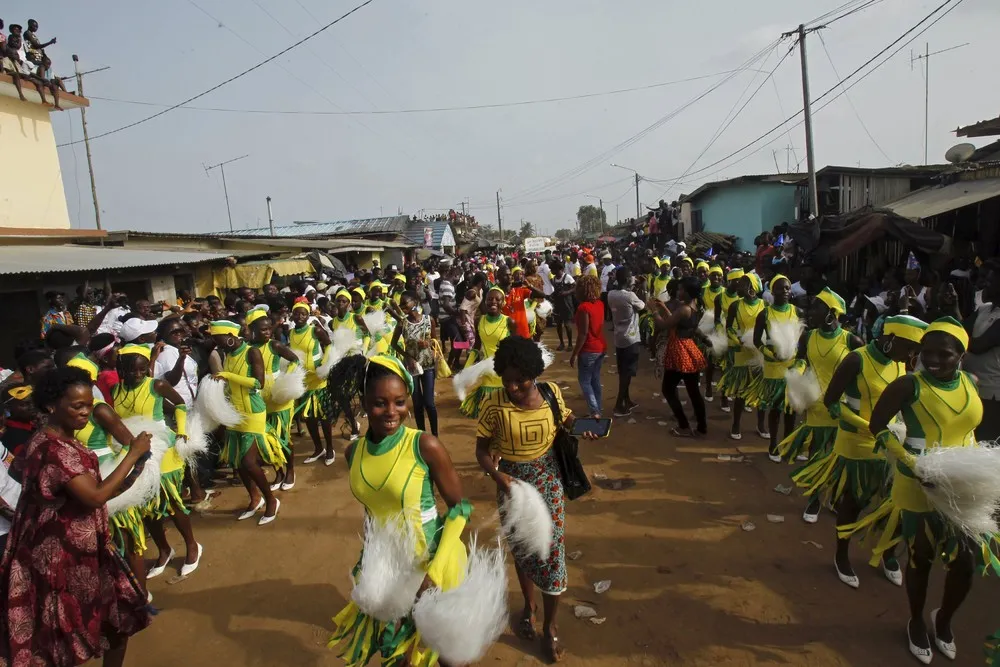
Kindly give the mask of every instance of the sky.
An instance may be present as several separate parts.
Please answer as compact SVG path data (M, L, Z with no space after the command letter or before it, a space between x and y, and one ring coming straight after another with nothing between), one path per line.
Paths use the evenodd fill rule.
M229 225L220 172L203 167L247 155L225 169L234 228L267 226L266 196L271 196L276 225L302 220L338 220L459 208L466 200L481 224L497 225L496 192L500 192L505 229L529 220L541 233L574 226L577 207L602 200L609 220L635 215L634 172L610 166L618 163L641 173L640 198L643 205L676 198L702 183L742 175L805 170L804 129L800 126L770 136L754 148L709 167L802 109L799 56L790 39L770 48L781 34L843 5L845 1L739 0L566 0L487 2L463 0L376 0L292 51L191 104L236 112L178 109L130 129L96 138L206 90L280 51L348 11L362 0L198 0L115 2L97 0L86 3L8 2L2 18L8 23L38 19L41 38L59 37L48 51L58 75L72 74L71 54L78 53L82 70L110 67L85 77L89 130L104 228L152 231L225 231ZM924 69L910 53L966 45L930 58L929 157L935 163L956 142L954 128L1000 114L1000 89L994 84L995 29L1000 23L1000 4L993 0L965 0L926 33L828 106L814 113L816 165L886 166L924 163ZM928 14L941 0L879 0L807 38L810 84L814 100ZM95 227L84 146L59 147L66 197L73 227ZM79 111L52 114L58 143L82 140ZM509 106L416 113L373 112L482 105ZM630 89L638 90L539 104L509 104ZM250 110L309 112L296 114L254 113Z

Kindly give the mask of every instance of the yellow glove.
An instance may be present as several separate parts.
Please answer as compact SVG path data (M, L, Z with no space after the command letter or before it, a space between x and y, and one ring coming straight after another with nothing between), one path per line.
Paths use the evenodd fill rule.
M427 569L427 574L437 587L443 590L448 590L460 584L464 578L467 561L467 553L462 537L463 532L473 509L471 503L464 499L459 503L451 508L445 520L437 550Z
M187 411L186 405L182 404L175 407L175 411L176 431L177 435L187 437L186 429Z
M218 376L234 384L250 389L259 389L259 382L254 378L235 374L227 371L219 372Z

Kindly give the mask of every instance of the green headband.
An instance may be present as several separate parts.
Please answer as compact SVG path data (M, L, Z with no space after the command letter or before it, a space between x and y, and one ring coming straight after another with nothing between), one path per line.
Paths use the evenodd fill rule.
M920 342L928 325L918 318L907 315L895 315L887 318L884 323L883 332L886 335L892 335L918 343Z

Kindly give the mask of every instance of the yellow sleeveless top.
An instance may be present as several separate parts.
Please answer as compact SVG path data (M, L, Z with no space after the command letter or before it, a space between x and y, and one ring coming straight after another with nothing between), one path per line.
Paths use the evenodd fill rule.
M738 302L736 316L734 323L735 332L740 338L748 330L752 331L756 323L757 316L764 309L765 303L762 299L756 298L753 303L748 303L746 299L740 299ZM746 366L755 355L753 350L741 347L735 350L733 362L735 366Z
M358 327L354 315L354 313L349 311L342 320L339 316L332 317L330 324L332 330L346 329L358 332Z
M159 422L164 422L163 399L154 389L154 379L146 378L136 388L128 389L123 382L119 382L112 390L112 406L120 418L125 419L134 416L141 416ZM175 437L170 437L169 448L165 453L161 461L160 471L162 476L184 469L184 461L176 451L174 445Z
M657 298L667 287L672 279L669 273L665 277L658 274L654 274L652 280L652 291L649 298Z
M831 417L822 399L839 364L850 352L849 344L850 333L839 326L836 330L828 333L818 329L811 330L807 339L806 350L806 360L816 377L822 393L820 399L807 410L807 422L810 426L823 427L838 427L838 421Z
M247 433L262 434L266 431L266 406L256 381L253 387L247 387L234 382L228 382L229 398L233 405L243 416L243 421L231 430ZM248 343L244 342L235 350L226 355L223 365L223 371L242 377L252 377L252 371L248 357L251 347Z
M495 355L496 349L500 341L506 338L510 335L509 328L509 318L505 315L499 315L496 319L491 321L489 315L484 315L479 320L477 328L477 334L482 342L482 349L483 357L491 357Z
M114 451L111 448L111 444L112 436L96 421L92 412L85 427L75 432L74 437L85 446L97 455L100 464L115 457ZM94 398L94 408L105 403L104 401Z
M915 388L909 403L904 405L901 411L907 430L904 446L908 453L920 456L930 449L941 447L966 447L976 443L975 429L982 419L983 407L977 388L968 373L960 372L952 382L942 383L923 371L911 375ZM912 470L901 461L897 461L892 490L892 498L897 508L913 512L928 512L932 510L918 480L914 476Z
M725 288L721 286L714 288L710 285L703 289L701 297L702 307L704 311L714 311L715 300L719 295L724 293Z
M870 421L873 408L887 385L905 374L905 364L890 359L877 349L874 342L854 351L861 359L861 371L848 385L843 398L844 405L841 409L850 409L866 421ZM841 419L838 425L838 431L834 449L836 453L847 458L859 460L884 457L880 454L874 452L874 437L868 429L861 430Z
M732 295L728 289L724 289L721 295L721 323L723 327L725 326L729 310L732 304L741 298L733 292Z
M318 339L316 338L313 325L308 325L300 329L294 328L289 331L289 345L292 350L298 352L303 359L303 367L306 371L306 378L305 383L307 391L314 391L326 387L327 381L318 377L315 373L316 367L322 364L323 356L323 351Z
M354 497L365 506L367 513L376 519L385 520L402 514L417 538L418 556L425 556L429 545L433 545L442 522L436 509L429 469L420 454L419 440L423 432L401 425L394 434L387 436L379 443L371 443L366 434L354 444L349 463L349 486Z
M770 331L769 327L774 323L797 323L799 320L795 307L790 304L786 304L785 309L781 310L771 305L765 307L767 331ZM765 359L763 370L763 377L766 379L784 379L787 369L794 365L796 360L794 356L791 359L782 361L778 360L773 361Z
M260 392L266 404L268 413L274 413L292 409L294 406L294 400L284 405L272 405L270 401L271 389L274 383L275 378L280 372L280 367L281 357L274 352L273 345L273 341L270 340L263 344L250 344L260 351L264 362L265 378L265 383Z

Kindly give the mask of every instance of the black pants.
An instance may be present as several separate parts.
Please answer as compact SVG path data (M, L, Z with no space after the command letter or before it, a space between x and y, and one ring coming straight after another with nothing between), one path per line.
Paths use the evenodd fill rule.
M684 412L677 390L678 385L682 380L687 389L694 412L697 425L697 431L703 434L707 432L706 411L705 404L700 390L699 373L681 373L677 371L665 370L662 383L662 392L674 414L681 430L690 428L688 420Z

